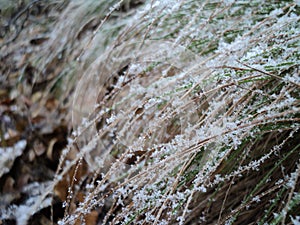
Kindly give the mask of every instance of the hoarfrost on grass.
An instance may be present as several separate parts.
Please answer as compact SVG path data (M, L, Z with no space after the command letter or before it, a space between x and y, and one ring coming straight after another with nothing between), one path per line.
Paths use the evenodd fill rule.
M267 160L279 153L285 141L259 156L245 162L226 174L221 175L217 169L225 163L228 155L234 150L248 153L259 146L250 145L270 130L263 131L260 126L271 124L279 124L281 120L288 120L289 115L280 116L287 108L293 115L297 110L297 98L288 94L291 89L289 82L300 83L297 72L285 74L285 70L293 69L297 63L294 56L297 52L291 35L296 35L298 16L285 10L273 8L265 14L259 14L261 8L255 4L228 0L219 4L218 8L201 10L206 6L213 7L214 4L201 3L192 1L185 4L181 1L157 1L147 2L146 6L133 17L130 26L141 25L146 27L148 36L143 38L155 39L158 32L160 35L152 46L156 51L146 58L153 62L160 58L168 62L173 60L175 55L180 55L181 51L171 51L160 43L160 38L173 32L175 45L181 43L180 50L199 38L199 46L193 46L195 51L209 57L186 63L189 71L173 62L172 66L179 68L180 72L170 75L168 69L150 64L151 70L147 71L142 63L136 62L132 63L126 72L119 77L115 88L122 89L127 76L133 76L133 80L128 83L129 89L123 102L129 102L124 111L112 112L105 121L109 124L125 121L120 130L116 128L111 129L118 137L112 141L115 147L120 143L126 146L127 160L134 156L138 160L145 158L143 163L132 165L128 171L130 179L118 182L119 186L112 195L117 203L125 206L121 213L128 222L141 212L145 212L147 222L154 222L157 218L150 209L164 207L167 200L174 212L166 212L183 224L185 220L176 211L185 201L197 191L203 195L208 194L207 190L228 181L232 181L235 177L246 179L247 173L254 173L260 169ZM280 78L273 83L285 81L288 88L274 91L268 90L268 82L276 73ZM179 180L184 182L185 173L196 166L189 181L193 186L178 185L176 178L181 176ZM147 86L134 76L144 72L148 75L143 78L149 79L158 73L157 79ZM93 139L80 150L87 154L94 149L96 141ZM194 104L187 104L188 101L201 100L207 98L207 108ZM191 153L202 157L191 162L191 167L183 168L184 163L190 159ZM290 174L288 187L292 188L295 184L294 174ZM95 196L88 196L80 207L94 201ZM137 108L144 110L142 117L137 117L133 111ZM135 155L136 150L143 150L152 154L139 156ZM195 121L189 121L189 111L197 114ZM110 167L110 173L114 173L119 168L117 163ZM260 202L260 195L256 195L251 202ZM132 206L126 205L126 197L131 198ZM135 126L142 129L141 134L136 134ZM197 87L201 85L201 92L195 94ZM293 124L288 128L293 130L298 125ZM162 134L165 129L170 129L169 134ZM171 120L179 118L179 125ZM83 127L89 126L89 121L85 121ZM169 222L160 219L157 224ZM97 190L105 192L106 186ZM276 185L282 185L283 181L278 181ZM173 124L164 127L168 121ZM240 148L245 141L246 148ZM168 29L164 26L170 21ZM107 109L100 117L109 112ZM210 180L212 174L215 174L214 179ZM143 16L140 25L139 16ZM86 186L88 190L94 186ZM229 38L224 35L229 32ZM70 216L67 221L73 221ZM269 177L266 181L273 181ZM228 220L228 224L235 222ZM121 101L114 105L124 103ZM132 140L127 143L125 139ZM174 187L171 191L168 187ZM138 224L143 222L134 221Z

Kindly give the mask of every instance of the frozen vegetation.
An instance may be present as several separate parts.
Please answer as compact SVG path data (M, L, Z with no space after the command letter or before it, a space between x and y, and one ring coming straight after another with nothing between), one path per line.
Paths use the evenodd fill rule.
M98 224L296 224L300 225L300 141L300 78L299 74L300 46L300 1L242 1L236 0L212 1L174 0L130 1L77 1L70 2L63 11L50 36L49 46L40 52L40 57L30 59L44 68L63 52L69 59L60 74L66 85L60 88L69 95L69 118L73 128L53 179L39 187L23 205L9 207L0 214L1 219L17 216L18 224L26 224L28 219L42 208L50 207L58 196L63 203L64 216L58 219L58 224L93 224L89 220L96 214ZM60 194L62 182L68 182L68 189L64 197ZM15 150L16 158L20 153L23 143L18 143L19 150ZM0 173L5 172L3 158Z

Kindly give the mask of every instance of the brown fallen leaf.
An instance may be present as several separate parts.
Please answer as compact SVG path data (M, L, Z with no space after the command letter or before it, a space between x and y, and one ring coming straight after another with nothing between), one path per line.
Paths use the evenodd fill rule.
M10 176L9 175L6 179L2 189L3 193L12 192L13 192L14 188L15 180Z
M33 162L35 160L36 156L35 152L33 151L35 150L30 149L32 150L29 150L28 154L28 158L29 162Z
M53 97L51 98L49 98L46 102L45 107L50 111L52 111L56 109L58 105L58 100Z
M44 152L45 154L46 149L45 145L39 140L35 140L33 144L33 147L34 151L37 156L41 156Z
M7 90L5 89L0 89L0 98L1 102L0 100L1 104L2 104L2 99L8 99L9 94Z
M31 101L34 103L38 102L42 97L43 95L44 94L40 91L38 91L34 93L31 97Z
M18 136L20 136L19 132L10 128L8 128L8 134L10 138L20 137Z
M11 137L7 137L7 138L5 137L3 141L2 139L0 142L0 147L11 146L12 146L17 142L20 140L20 135L18 135ZM10 135L6 135L4 136L9 136Z
M53 160L52 155L53 157L53 148L58 139L56 138L52 138L54 139L51 139L48 145L47 152L46 154L49 159L52 160Z

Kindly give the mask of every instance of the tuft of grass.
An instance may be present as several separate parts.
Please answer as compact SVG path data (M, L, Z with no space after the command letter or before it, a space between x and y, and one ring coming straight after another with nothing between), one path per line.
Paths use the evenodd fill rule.
M102 223L119 224L244 224L257 223L286 224L297 216L296 209L300 207L297 195L299 164L299 79L298 34L299 6L292 2L267 2L263 4L256 2L244 4L236 2L152 1L143 5L131 19L130 23L116 32L116 38L109 44L105 53L100 55L85 72L77 90L74 103L77 108L77 117L86 117L74 134L74 142L68 146L69 152L75 143L79 144L78 153L66 167L62 162L58 175L63 176L80 159L85 160L91 173L102 173L101 177L91 191L85 191L83 200L76 205L76 190L82 190L84 186L69 186L73 191L67 204L75 203L75 208L68 207L60 224L68 224L77 221L84 222L83 216L94 210L106 212ZM91 91L96 93L90 105L86 102ZM92 42L97 44L96 35Z
M68 60L60 62L65 66L65 71L58 71L62 79L57 79L54 85L61 90L65 79L69 80L66 95L72 94L72 104L70 108L73 128L69 143L61 156L56 174L47 192L40 195L40 203L51 194L55 198L59 185L67 179L69 183L66 197L59 199L64 202L64 215L57 224L84 224L92 213L99 214L97 224L292 224L299 212L300 132L299 25L299 3L291 1L250 1L155 1L87 1L70 2L53 30L55 37L48 47L54 51L36 61L46 71L60 54L69 55Z

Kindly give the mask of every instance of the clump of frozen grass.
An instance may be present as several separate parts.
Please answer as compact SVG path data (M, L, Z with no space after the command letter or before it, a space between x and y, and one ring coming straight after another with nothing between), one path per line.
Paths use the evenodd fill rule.
M299 187L297 167L299 150L299 96L299 6L291 2L279 3L267 3L213 2L199 3L192 1L166 2L153 1L146 4L120 33L106 53L101 55L86 72L75 95L76 117L83 115L88 119L75 137L75 142L80 143L79 155L70 162L75 165L79 157L85 159L91 172L104 173L92 180L93 189L85 189L85 198L73 211L69 208L61 223L66 224L81 220L93 210L102 210L106 212L102 223L121 224L180 224L191 223L224 224L256 222L261 223L271 222L282 223L295 217L299 204L296 191ZM73 192L71 202L77 197Z
M281 224L297 220L300 205L299 196L299 108L300 104L299 89L299 5L291 1L274 2L248 1L151 1L134 10L135 14L126 18L127 24L120 28L123 19L107 20L92 37L83 44L81 61L95 59L89 67L81 66L84 72L75 92L73 114L74 129L73 136L61 159L55 179L52 184L53 188L73 170L65 203L65 213L59 224L84 223L91 212L99 212L100 224L243 224L255 223L262 224L268 223ZM110 44L100 42L101 29L116 31ZM116 7L109 11L109 15L122 16ZM92 49L98 44L102 51L106 45L106 52ZM80 176L76 175L84 165L86 169Z

